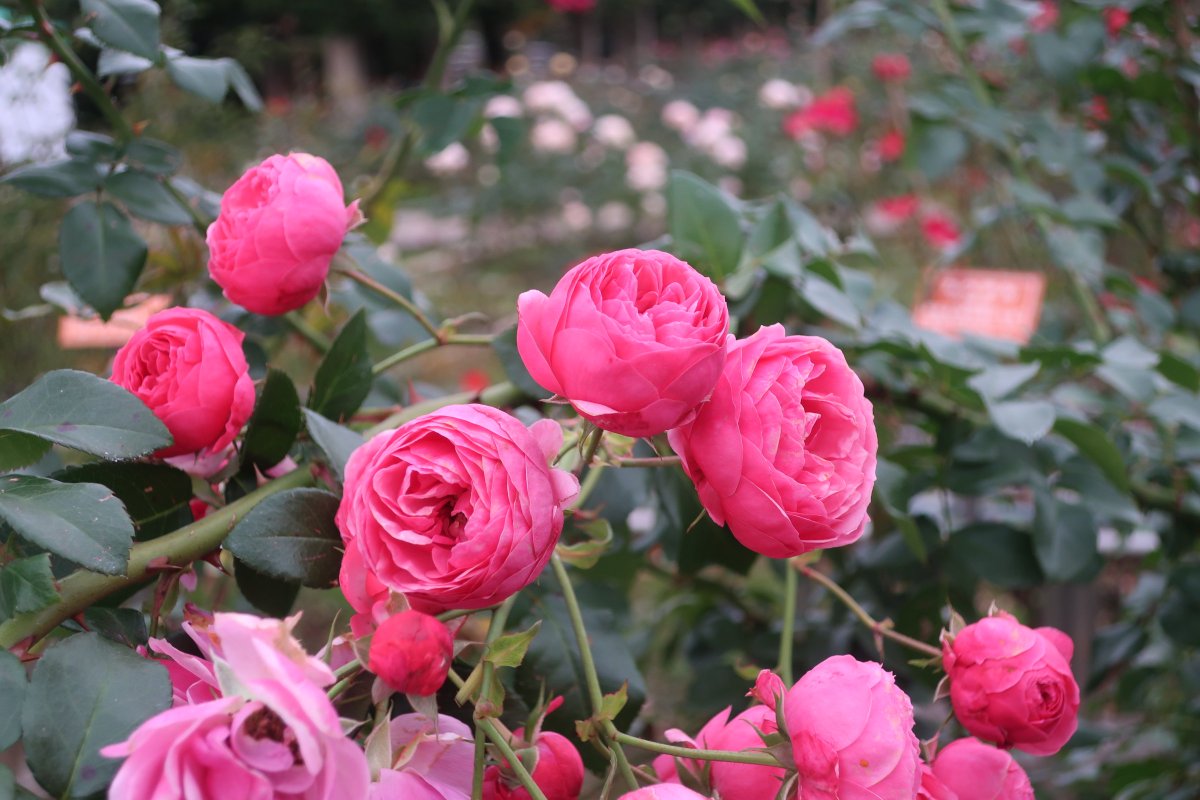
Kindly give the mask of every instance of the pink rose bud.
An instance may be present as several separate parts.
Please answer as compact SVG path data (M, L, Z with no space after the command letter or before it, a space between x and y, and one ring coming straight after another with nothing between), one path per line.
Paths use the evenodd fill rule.
M877 438L871 403L865 398L863 384L848 365L842 352L819 336L786 336L782 326L773 324L740 341L730 337L727 362L708 403L701 407L692 421L669 432L669 441L695 485L704 508L718 524L726 524L744 546L769 557L786 558L813 550L851 544L863 534L876 473Z
M527 428L510 414L482 405L451 405L376 436L354 451L346 467L343 496L336 518L347 552L342 565L340 583L374 595L370 582L354 571L370 572L387 589L405 594L412 606L421 610L474 609L498 603L535 581L552 555L564 523L563 507L578 493L578 481L572 474L548 466L562 445L562 430L556 422L544 419Z
M681 260L660 251L627 249L590 258L567 272L548 297L537 290L519 295L517 342L521 358L534 379L546 389L569 400L579 414L606 430L633 437L653 436L685 422L712 391L724 361L729 321L725 299L712 281Z
M272 156L243 174L222 196L220 213L207 232L210 274L229 300L257 314L279 315L301 307L317 296L328 274L330 265L348 230L361 218L356 202L345 206L342 185L335 171L324 159L304 153Z
M770 670L764 668L758 675L754 686L746 695L754 698L772 711L776 710L778 704L787 693L788 689L781 678Z
M785 714L799 776L800 796L818 798L853 797L914 798L921 782L919 743L913 731L914 719L910 698L896 686L893 675L874 662L861 662L846 654L826 659L800 678L786 697Z
M660 784L641 788L623 795L618 800L708 800L708 798L693 790L677 784Z
M950 695L956 717L972 735L1005 748L1015 747L1035 755L1051 755L1058 752L1076 731L1080 691L1069 664L1074 645L1068 636L1053 628L1029 629L1004 611L964 627L955 637L943 641L943 664L950 681Z
M933 763L932 772L951 791L957 795L957 800L1034 800L1035 795L1027 774L1009 753L974 739L958 739L939 751Z
M453 659L453 640L448 628L436 618L418 611L408 610L393 615L377 628L371 641L368 668L393 690L404 693L423 696L435 694L445 681Z
M915 800L961 800L956 793L943 783L941 779L936 776L932 768L927 763L921 763L921 783L918 791Z
M578 800L582 788L584 769L581 757L576 749L567 738L557 733L545 731L538 734L535 744L538 755L531 777L548 800ZM486 772L483 796L484 800L530 800L530 794L513 780L504 777L499 766L490 766ZM513 734L519 740L523 735L523 729L517 729Z
M137 396L169 430L175 442L154 454L160 457L219 452L228 446L239 433L251 414L255 403L255 390L242 349L243 332L201 309L171 308L152 315L142 329L136 332L115 356L111 380Z

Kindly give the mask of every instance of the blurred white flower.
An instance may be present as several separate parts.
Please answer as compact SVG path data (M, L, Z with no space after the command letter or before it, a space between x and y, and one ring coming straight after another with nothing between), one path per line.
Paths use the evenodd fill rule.
M690 146L702 152L712 155L712 150L718 142L730 136L737 118L733 111L722 108L713 108L706 110L696 123L685 134L685 139Z
M667 183L669 159L664 149L654 142L638 142L630 147L626 154L626 183L630 189L639 192L651 192L661 188Z
M493 126L489 123L485 123L480 130L479 135L479 141L486 153L493 154L499 150L499 135Z
M636 136L634 129L629 120L622 116L614 114L606 114L596 119L592 132L593 137L599 142L609 148L623 150L635 142Z
M761 105L769 109L781 110L791 108L800 104L800 95L796 86L785 80L778 78L774 78L765 82L759 90L758 98Z
M559 117L567 122L577 131L584 131L592 124L592 114L586 103L578 97L568 84L562 81L541 81L528 86L523 95L526 108L537 114Z
M655 192L644 194L640 204L643 212L652 217L660 217L666 214L668 209L667 203L665 198L661 193Z
M573 152L576 146L576 133L573 127L566 122L556 118L550 117L538 121L533 127L531 134L531 142L534 149L544 153L565 154Z
M426 168L436 175L441 176L446 176L459 173L466 169L470 162L470 154L464 145L455 141L442 150L426 158L424 162Z
M715 141L709 151L715 163L726 169L733 170L739 170L744 166L747 156L747 147L744 140L736 136L731 135Z
M487 120L498 117L520 117L523 113L523 107L519 99L510 95L496 95L489 99L484 108L483 115Z
M599 208L596 215L596 223L598 228L605 232L613 232L625 230L632 226L635 218L633 210L627 205L617 201L610 201Z
M61 63L51 63L50 51L38 44L24 42L13 50L8 61L0 70L0 163L15 164L30 161L43 162L63 157L65 153L65 138L75 125L74 112L70 91L71 81L67 67Z
M562 219L567 228L574 232L583 232L592 226L592 213L586 204L577 200L571 200L564 204L562 210Z
M684 133L697 123L700 117L700 113L696 106L686 100L679 99L668 102L662 109L661 116L662 121L665 126L679 132Z

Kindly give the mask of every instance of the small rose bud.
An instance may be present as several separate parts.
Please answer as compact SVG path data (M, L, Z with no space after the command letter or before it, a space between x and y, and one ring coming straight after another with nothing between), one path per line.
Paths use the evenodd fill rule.
M369 669L395 691L422 696L435 694L446 679L453 657L453 641L448 628L434 617L417 611L407 610L396 614L382 623L375 632L369 652Z
M788 688L779 676L767 669L762 669L758 675L754 686L746 695L754 698L774 712L780 699L787 694Z

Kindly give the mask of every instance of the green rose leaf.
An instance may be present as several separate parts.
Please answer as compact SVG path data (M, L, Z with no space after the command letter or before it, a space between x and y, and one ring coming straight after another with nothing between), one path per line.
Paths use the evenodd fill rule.
M336 581L341 560L342 539L334 520L340 500L334 495L318 489L302 488L279 493L267 499L250 511L234 528L224 546L235 556L255 570L274 578L316 588L328 588Z
M147 245L134 230L128 218L112 203L87 200L75 205L65 216L60 229L59 244L62 271L73 289L106 320L123 305L126 296L131 293L144 266L147 255Z

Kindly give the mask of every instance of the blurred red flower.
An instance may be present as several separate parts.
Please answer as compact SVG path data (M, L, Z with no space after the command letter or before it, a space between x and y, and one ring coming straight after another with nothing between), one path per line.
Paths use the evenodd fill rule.
M783 125L786 134L795 139L810 131L823 132L838 136L847 136L855 130L858 124L858 118L853 91L845 87L836 87L817 97L807 106L794 112L785 119Z
M912 69L909 59L902 53L880 53L873 58L872 65L872 70L876 77L885 82L905 82L911 75Z
M893 128L888 130L880 139L878 145L879 155L882 161L886 163L898 160L904 154L906 142L903 133L897 129Z
M1060 13L1057 3L1050 0L1043 0L1039 5L1039 9L1035 15L1030 19L1030 28L1033 32L1038 33L1047 31L1055 27L1059 19Z
M1118 7L1108 7L1102 12L1108 33L1110 37L1115 38L1130 22L1130 13L1127 9Z
M930 246L940 250L947 250L956 246L961 238L961 232L956 222L944 212L932 211L925 215L921 221L921 232Z

